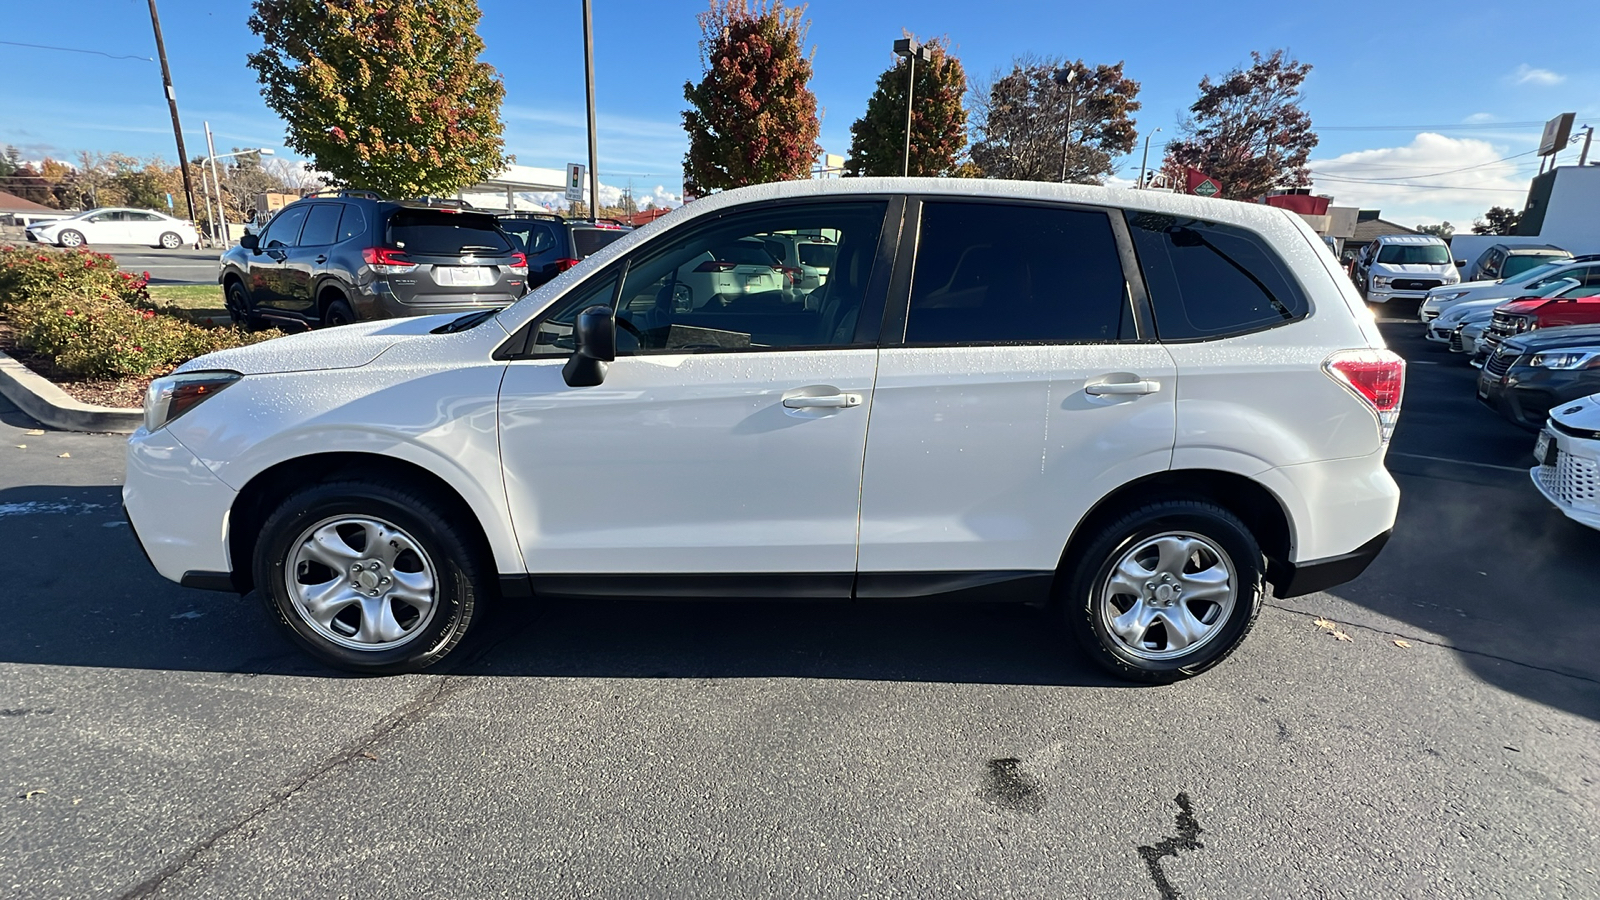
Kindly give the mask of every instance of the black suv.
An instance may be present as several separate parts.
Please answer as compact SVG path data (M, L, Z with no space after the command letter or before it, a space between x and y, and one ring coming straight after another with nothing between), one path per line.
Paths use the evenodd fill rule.
M540 286L632 230L617 224L566 220L560 214L514 212L499 215L500 226L516 240L528 259L528 285L530 289Z
M236 324L338 325L360 320L460 312L507 305L527 292L527 260L492 215L475 211L457 201L389 201L367 191L342 191L304 198L277 212L259 235L248 235L222 255L219 279L230 315Z

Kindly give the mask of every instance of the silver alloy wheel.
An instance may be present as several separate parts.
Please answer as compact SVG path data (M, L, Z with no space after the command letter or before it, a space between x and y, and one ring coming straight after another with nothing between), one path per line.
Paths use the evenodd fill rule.
M68 230L61 233L59 237L60 244L64 247L77 247L83 245L85 241L82 235L78 232L72 230Z
M161 246L167 249L175 249L181 246L183 242L181 236L175 233L167 232L161 236L160 240Z
M1117 560L1103 584L1099 614L1106 631L1125 653L1146 661L1164 661L1190 654L1215 638L1229 618L1235 603L1237 578L1230 558L1214 541L1190 532L1168 532L1138 541Z
M305 530L293 544L284 580L296 611L318 636L337 645L358 651L381 651L401 646L424 632L438 608L437 570L419 543L403 530L388 521L368 516L342 516L323 520Z

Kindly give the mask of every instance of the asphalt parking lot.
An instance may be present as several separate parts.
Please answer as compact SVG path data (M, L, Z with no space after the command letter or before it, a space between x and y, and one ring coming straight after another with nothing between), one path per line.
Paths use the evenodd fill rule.
M1413 365L1390 465L1405 492L1395 539L1366 576L1330 593L1270 602L1249 642L1219 670L1174 687L1131 687L1107 680L1035 610L991 607L612 602L503 609L486 642L447 673L359 680L318 668L285 641L256 599L187 590L159 579L141 558L118 512L120 437L27 432L33 425L0 399L0 532L9 626L0 633L0 894L19 897L836 897L1580 897L1600 894L1600 663L1593 649L1594 574L1600 535L1562 518L1527 484L1533 438L1475 403L1471 368L1418 338L1419 326L1391 322L1384 330Z
M196 250L191 248L172 250L157 248L140 248L118 245L91 247L96 251L110 253L123 271L136 273L146 271L150 272L150 283L160 285L195 284L216 284L218 275L218 259L222 251L217 249Z

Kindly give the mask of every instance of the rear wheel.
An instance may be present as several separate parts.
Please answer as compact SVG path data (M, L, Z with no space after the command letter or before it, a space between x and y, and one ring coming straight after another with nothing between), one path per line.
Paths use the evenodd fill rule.
M323 313L322 320L324 326L339 326L351 324L357 320L350 304L342 298L331 302Z
M381 482L354 480L315 485L289 497L263 524L254 559L255 581L268 603L304 649L330 665L357 673L386 674L419 671L439 662L461 643L481 608L486 589L485 572L474 543L432 497Z
M58 241L61 247L74 248L82 246L86 243L85 237L79 231L68 229L61 232L58 236Z
M1094 660L1113 674L1135 681L1167 683L1196 675L1222 662L1243 640L1255 623L1264 595L1264 561L1256 539L1236 515L1210 502L1184 500L1149 503L1123 514L1074 556L1061 599L1067 625Z

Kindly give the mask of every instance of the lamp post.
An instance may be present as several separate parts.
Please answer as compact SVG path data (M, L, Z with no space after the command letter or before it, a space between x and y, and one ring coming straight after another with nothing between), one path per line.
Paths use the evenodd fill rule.
M213 222L213 232L223 244L228 241L226 216L223 200L222 188L215 164L216 160L252 154L265 155L276 155L272 148L252 148L228 153L209 156L202 160L202 166L209 165L212 175L212 181L217 197L217 222ZM216 226L220 222L220 236ZM209 127L207 129L209 142Z
M1147 134L1144 144L1144 149L1141 164L1141 169L1139 183L1139 189L1146 189L1146 173L1150 141L1153 134L1161 131L1161 127L1156 127L1153 131Z
M908 59L909 66L908 77L908 91L903 169L903 176L909 176L909 158L912 122L912 108L914 93L915 64L918 59L927 62L932 58L928 49L911 38L895 40L893 47L896 54Z
M1058 85L1069 90L1069 100L1066 111L1061 158L1060 176L1059 180L1064 184L1067 179L1068 158L1073 114L1076 103L1076 69L1069 66L1065 68L1060 68L1055 71L1054 79Z

